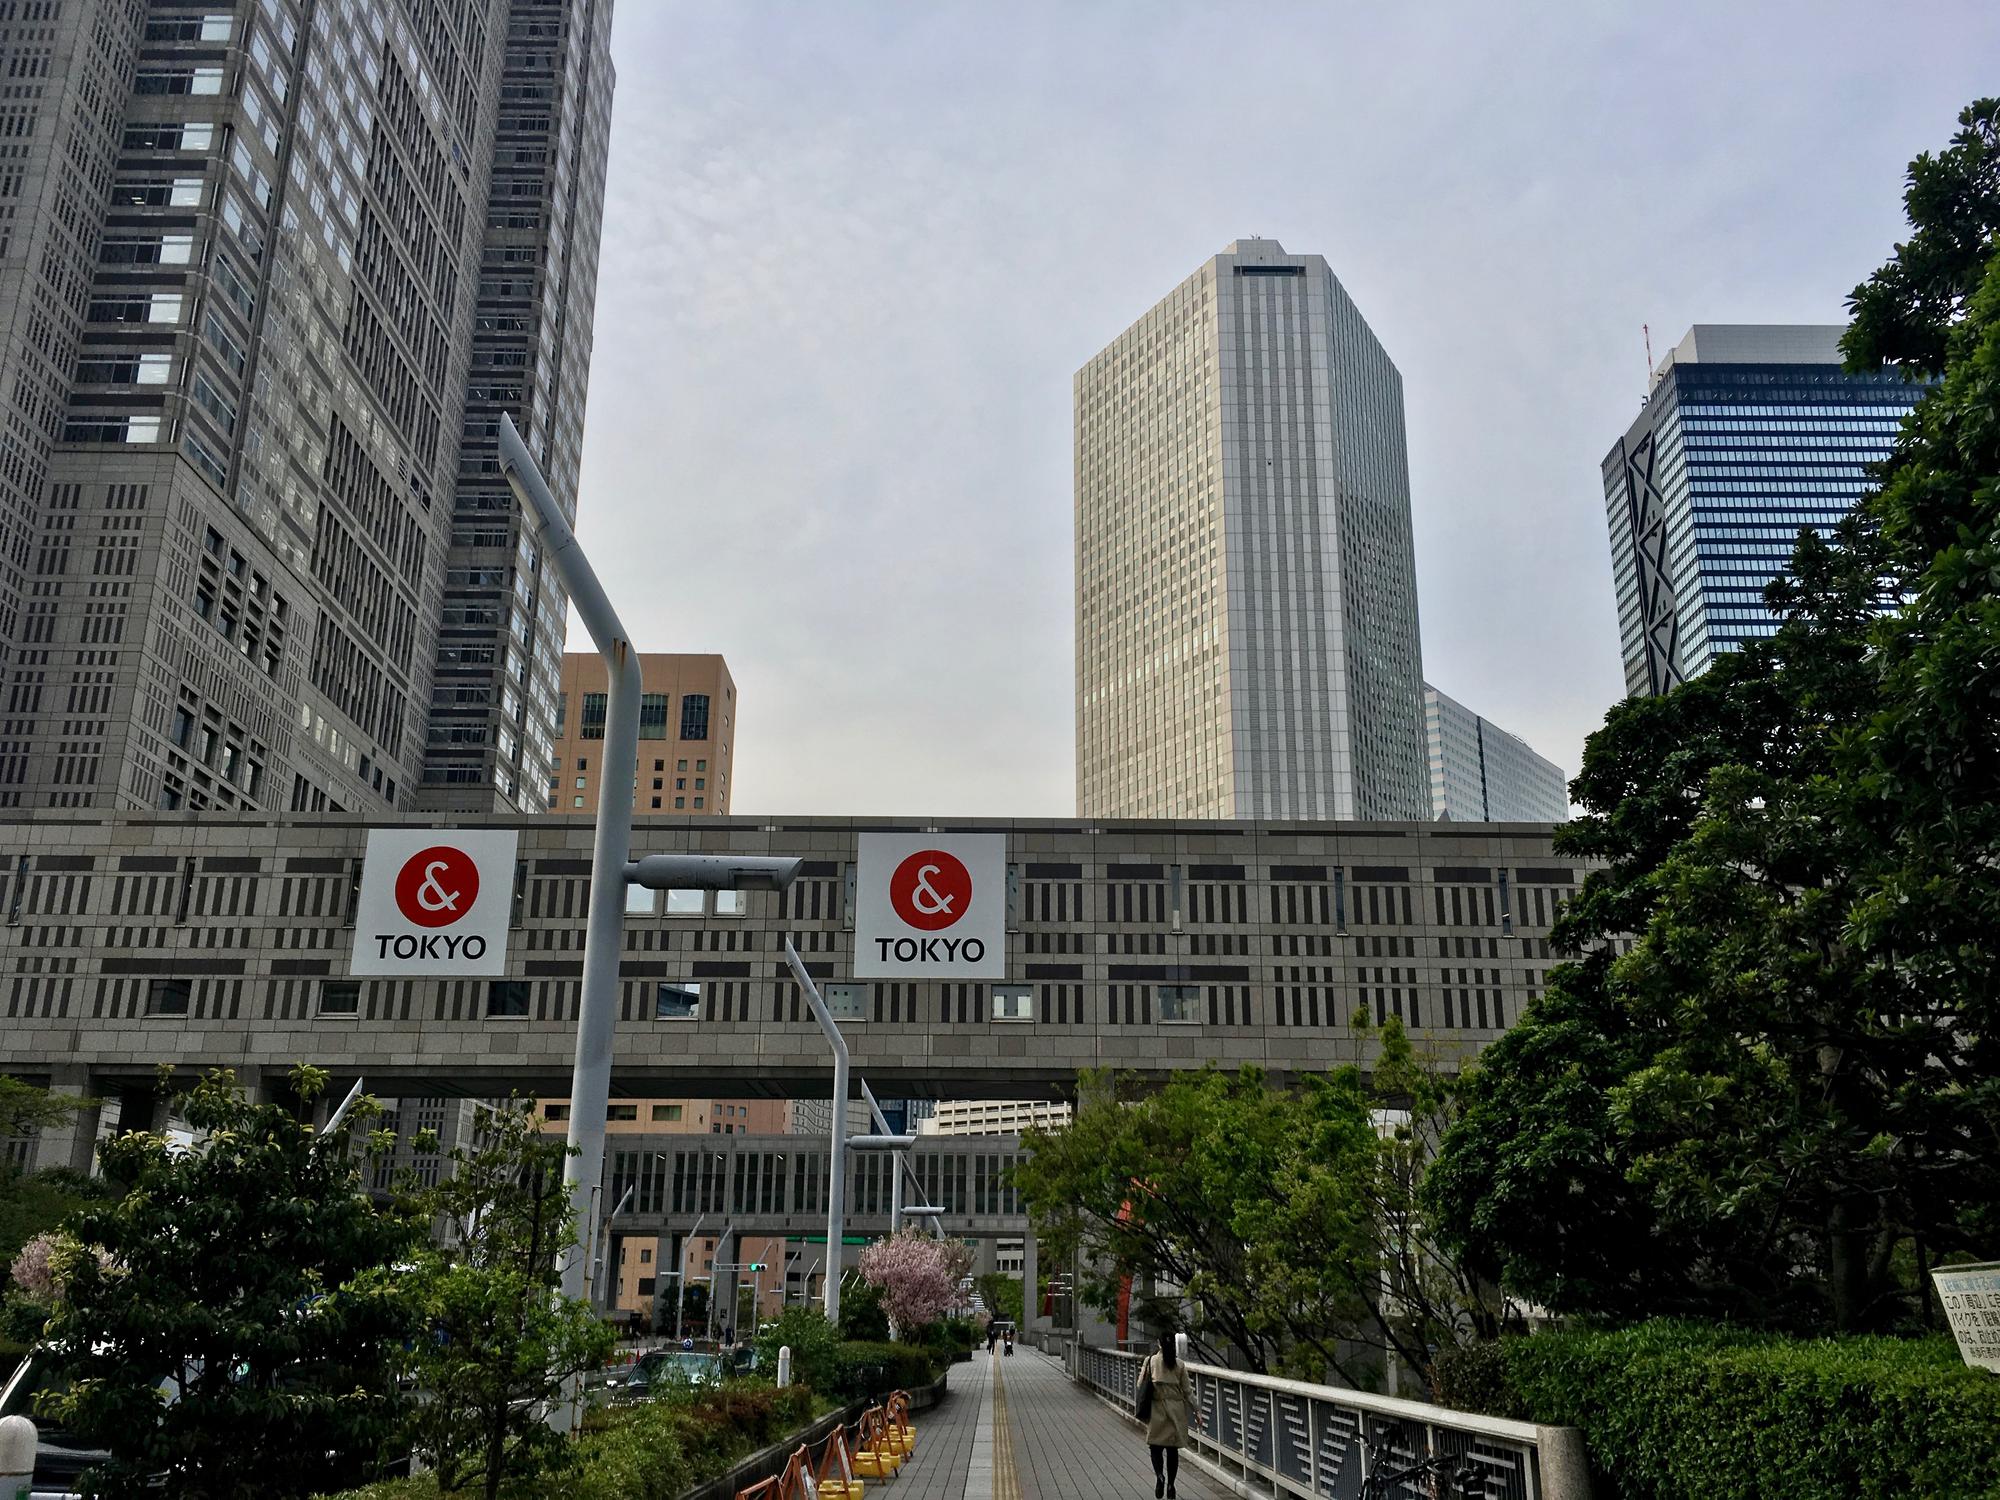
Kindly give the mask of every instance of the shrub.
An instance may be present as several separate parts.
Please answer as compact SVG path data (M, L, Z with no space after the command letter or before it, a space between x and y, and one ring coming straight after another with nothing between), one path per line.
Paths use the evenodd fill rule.
M822 1394L833 1395L839 1383L839 1333L820 1311L813 1307L787 1307L778 1319L759 1333L756 1343L757 1374L775 1381L779 1349L788 1346L792 1352L792 1380Z
M1507 1360L1507 1344L1498 1340L1440 1349L1432 1364L1433 1399L1439 1404L1452 1409L1522 1420L1526 1414L1510 1379Z
M875 1398L898 1389L911 1390L930 1385L942 1368L942 1362L934 1352L924 1347L902 1344L851 1341L839 1345L838 1355L840 1363L839 1394L856 1398Z
M2000 1379L1963 1365L1950 1339L1855 1338L1799 1340L1673 1322L1656 1322L1621 1331L1536 1334L1503 1342L1508 1380L1532 1420L1582 1428L1593 1465L1616 1494L1642 1500L1698 1494L1709 1497L1882 1497L1920 1495L1942 1500L2000 1495Z
M718 1477L749 1454L777 1442L810 1423L813 1413L811 1394L799 1387L780 1391L757 1382L732 1382L719 1388L694 1388L673 1397L594 1411L574 1449L574 1462L558 1473L512 1482L502 1491L508 1500L675 1500L696 1485ZM348 1492L338 1500L440 1500L434 1474Z

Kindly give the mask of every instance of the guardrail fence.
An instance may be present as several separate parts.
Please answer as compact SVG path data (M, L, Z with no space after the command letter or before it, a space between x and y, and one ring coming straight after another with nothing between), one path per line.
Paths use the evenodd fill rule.
M1353 1500L1374 1464L1398 1472L1429 1456L1457 1460L1455 1478L1446 1486L1426 1475L1408 1479L1385 1490L1386 1500L1432 1500L1433 1495L1458 1495L1483 1500L1562 1500L1578 1492L1568 1483L1544 1486L1541 1444L1552 1429L1367 1393L1242 1372L1190 1361L1192 1439L1197 1451L1231 1471L1260 1480L1276 1495L1309 1497L1313 1500ZM1074 1378L1132 1412L1142 1355L1072 1344L1066 1361Z

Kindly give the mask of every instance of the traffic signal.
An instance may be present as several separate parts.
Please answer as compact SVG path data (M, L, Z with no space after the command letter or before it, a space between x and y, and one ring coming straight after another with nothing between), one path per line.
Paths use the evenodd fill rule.
M749 1269L754 1273L760 1273L768 1269L768 1263L751 1263Z

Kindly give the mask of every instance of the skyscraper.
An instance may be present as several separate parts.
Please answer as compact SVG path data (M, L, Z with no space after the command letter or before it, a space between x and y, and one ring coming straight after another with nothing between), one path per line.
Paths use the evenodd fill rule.
M453 521L501 405L516 410L558 478L582 396L578 362L586 358L602 145L588 147L609 101L605 0L432 5L409 0L220 0L199 7L77 4L4 8L0 53L11 82L0 118L9 153L0 265L0 806L389 811L417 803L438 663L480 640L523 685L484 711L531 717L537 684L515 671L544 620L560 623L565 601L541 587L529 545L475 565L506 573L506 609L483 609L476 633L441 610L447 584L486 557ZM509 236L488 226L519 217L495 196L496 123L533 90L502 83L552 52L579 108L543 124L571 219ZM552 371L550 394L494 395L498 380L468 386L476 321L511 319L484 263L499 243L533 269L561 250L563 285L546 287L508 362ZM501 140L510 167L535 148L519 131ZM551 654L542 719L554 708Z
M477 290L464 426L445 580L444 610L423 774L423 806L443 810L540 810L552 769L568 601L557 576L541 568L538 550L497 464L499 414L511 413L567 515L574 520L588 379L614 74L609 55L612 0L508 0L505 54Z
M1432 816L1438 820L1467 821L1559 822L1568 819L1567 781L1561 768L1535 752L1525 741L1499 727L1427 683L1425 697Z
M1763 604L1764 587L1787 568L1800 528L1833 526L1869 488L1868 466L1889 456L1902 417L1924 392L1892 368L1851 375L1842 370L1839 325L1696 325L1657 368L1644 409L1602 463L1627 692L1662 693L1702 672L1716 656L1774 632L1778 624Z
M1288 254L1276 240L1239 240L1204 264L1075 376L1075 474L1078 812L1086 816L1421 820L1427 813L1420 653L1401 377L1322 256Z

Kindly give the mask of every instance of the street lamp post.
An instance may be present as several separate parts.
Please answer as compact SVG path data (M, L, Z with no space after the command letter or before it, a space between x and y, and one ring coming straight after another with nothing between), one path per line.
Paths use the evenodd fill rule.
M579 1300L588 1294L589 1257L596 1238L592 1190L601 1183L627 882L654 888L783 890L797 875L800 861L793 859L654 855L630 862L634 778L642 682L638 657L631 640L511 417L503 412L497 438L501 471L537 534L545 560L558 573L607 666L608 694L590 881L564 1176L576 1221L575 1237L562 1256L560 1291Z
M543 555L559 575L607 666L608 698L598 795L570 1105L571 1114L564 1171L577 1224L576 1241L563 1254L560 1291L572 1299L584 1296L594 1227L590 1223L590 1189L601 1181L625 900L625 868L629 857L634 781L627 771L636 764L642 679L634 645L509 415L503 413L497 438L502 472L527 516L535 518Z

